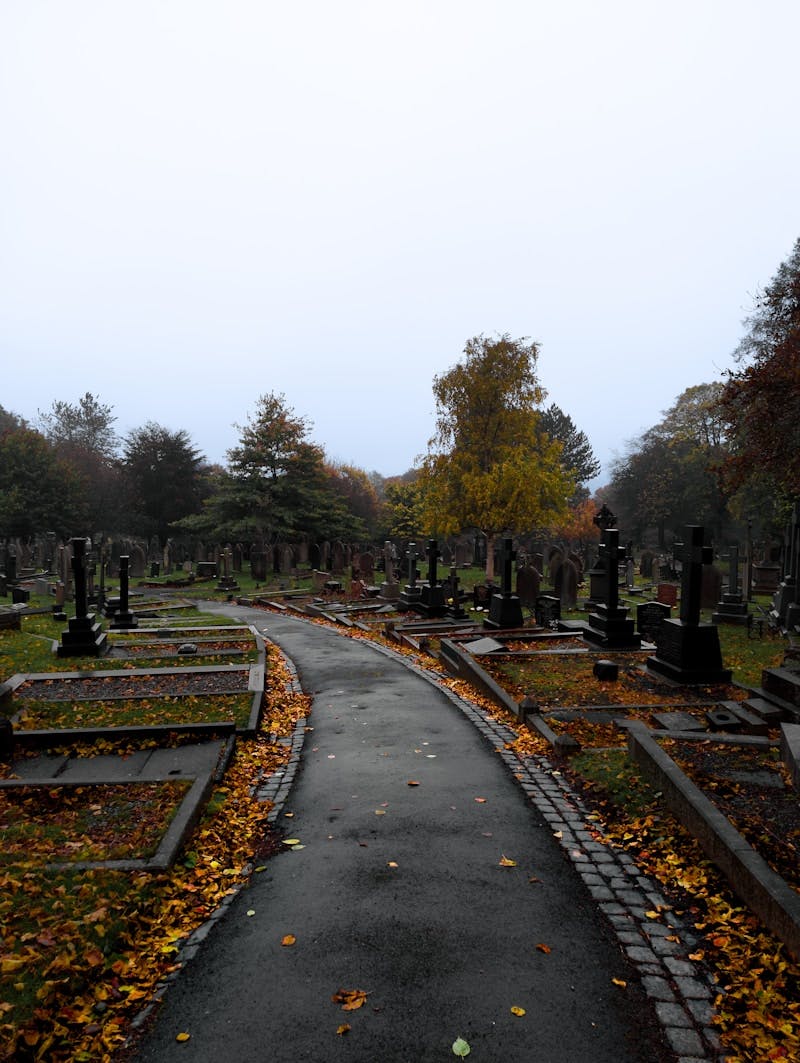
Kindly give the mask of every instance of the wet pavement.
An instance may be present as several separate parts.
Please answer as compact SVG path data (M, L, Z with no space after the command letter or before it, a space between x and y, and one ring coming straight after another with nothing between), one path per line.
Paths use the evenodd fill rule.
M256 625L291 658L314 705L301 751L298 737L285 780L274 780L279 805L275 826L301 845L276 855L192 942L184 968L168 988L130 1058L142 1061L353 1061L407 1063L452 1059L456 1038L467 1040L475 1061L652 1063L712 1059L709 989L685 957L692 940L669 916L655 922L644 913L664 901L628 858L597 842L580 805L546 759L522 763L505 746L512 733L390 651L303 620L232 605L212 608ZM349 1012L330 999L341 989L367 991L364 1005Z

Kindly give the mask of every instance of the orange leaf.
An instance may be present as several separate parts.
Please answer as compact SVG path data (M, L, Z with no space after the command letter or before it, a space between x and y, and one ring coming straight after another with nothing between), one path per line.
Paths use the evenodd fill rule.
M612 983L617 986L623 988L627 987L627 981L615 978L612 978Z
M291 934L286 934L281 940L281 945L287 947L293 946L296 942L296 937Z
M353 1011L358 1009L366 1002L367 992L361 989L340 989L331 998L334 1003L341 1004L343 1010Z
M348 1023L344 1023L337 1027L336 1031L337 1035L346 1035L351 1029L351 1025Z
M506 867L513 867L517 866L517 862L509 858L504 855L502 855L499 862L499 866Z
M414 780L409 780L406 785L413 787L421 785L418 781Z
M546 944L542 943L537 943L536 948L543 953L548 954L552 951L550 946Z

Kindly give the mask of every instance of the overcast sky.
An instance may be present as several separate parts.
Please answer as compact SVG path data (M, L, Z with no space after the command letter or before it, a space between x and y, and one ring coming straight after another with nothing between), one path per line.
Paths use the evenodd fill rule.
M303 0L0 0L0 405L32 420L56 399L74 402L88 390L114 409L121 434L151 421L188 434L210 461L223 461L260 394L280 391L330 457L390 476L410 468L433 432L432 379L458 361L469 336L506 333L540 342L539 376L549 395L586 433L605 469L616 451L653 424L686 386L723 378L757 289L768 282L800 234L800 137L798 133L798 0L606 0L403 1Z

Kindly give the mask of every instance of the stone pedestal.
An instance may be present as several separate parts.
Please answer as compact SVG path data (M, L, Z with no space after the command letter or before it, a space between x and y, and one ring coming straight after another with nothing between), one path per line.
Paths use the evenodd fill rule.
M420 590L420 598L417 607L424 615L432 617L440 617L446 614L447 608L447 604L445 598L444 589L440 583L435 585L423 585Z
M399 596L397 608L401 611L410 610L418 610L419 608L421 593L420 587L416 586L406 585L403 589Z
M240 586L234 577L230 576L221 577L216 586L216 590L231 592L235 592L240 590Z
M723 667L718 631L714 624L694 624L671 618L663 623L656 637L657 655L646 658L648 668L682 685L729 683L731 679L731 671Z
M516 594L505 594L499 593L491 597L489 617L484 620L484 627L494 629L523 627L524 623L520 599Z
M114 612L112 621L109 625L109 630L126 630L138 628L138 617L128 609L122 610L119 609Z
M380 594L382 598L389 600L396 600L400 595L400 587L398 583L394 582L383 582L380 587Z
M711 620L713 624L725 623L739 625L747 625L749 617L747 604L742 598L741 594L734 594L724 593L721 599L717 604L716 611L712 613Z
M603 648L626 649L639 648L641 644L641 635L635 631L635 621L628 617L628 607L609 607L601 604L588 618L589 627L583 630L583 639Z
M62 633L61 642L57 649L58 657L71 656L102 656L107 650L107 636L101 629L101 625L95 621L95 614L88 614L84 616L71 618L68 623L68 629Z

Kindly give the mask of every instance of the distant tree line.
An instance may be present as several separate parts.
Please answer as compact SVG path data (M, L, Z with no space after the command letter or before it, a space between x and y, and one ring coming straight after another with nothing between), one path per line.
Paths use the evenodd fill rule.
M696 384L679 395L660 421L628 444L612 466L610 482L591 499L587 486L601 471L587 437L557 405L544 406L546 395L537 375L538 345L525 338L475 336L467 341L460 360L433 380L437 426L418 466L392 478L330 460L310 435L311 424L287 405L284 395L269 393L258 397L223 465L210 464L186 432L149 421L120 438L113 409L88 392L75 403L58 399L31 424L0 405L0 536L127 534L165 542L170 536L185 535L220 541L259 542L341 540L367 542L479 531L490 544L499 534L532 535L582 542L597 534L591 519L601 501L607 501L630 537L641 540L652 532L664 544L687 523L704 523L718 540L737 534L748 519L763 538L778 532L800 490L800 241L757 300L736 353L737 367L721 382Z

